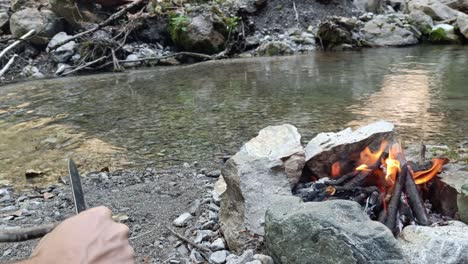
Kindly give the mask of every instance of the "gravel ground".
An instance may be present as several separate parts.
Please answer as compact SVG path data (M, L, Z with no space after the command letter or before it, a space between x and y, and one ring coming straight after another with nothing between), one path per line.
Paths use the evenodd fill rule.
M211 178L206 176L210 171L218 169L219 165L213 164L207 169L186 164L180 167L162 171L153 169L116 171L109 173L88 173L87 177L83 177L83 188L88 207L104 205L112 209L114 216L118 215L122 218L129 217L125 222L131 229L131 242L135 249L138 263L166 263L170 260L187 259L188 255L183 256L174 248L181 243L167 230L165 226L171 226L183 235L183 231L172 226L172 221L182 213L186 212L194 200L198 199L209 198L211 189L216 178ZM61 221L75 214L70 186L58 183L56 186L19 193L9 188L1 193L0 227L5 228L13 226L28 226ZM0 244L0 262L4 263L26 258L30 255L38 240L19 243L8 243ZM15 211L18 216L12 216ZM43 197L54 196L47 199Z

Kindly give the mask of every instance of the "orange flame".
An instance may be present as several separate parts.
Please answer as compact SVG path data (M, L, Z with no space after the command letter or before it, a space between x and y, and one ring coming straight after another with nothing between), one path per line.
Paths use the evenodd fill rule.
M331 176L333 177L337 177L341 175L341 167L339 162L338 161L333 163L331 169L332 169Z
M365 164L369 166L373 165L373 164L377 163L377 162L381 156L387 145L387 141L383 140L379 149L379 150L374 153L371 151L369 147L366 147L360 154L360 164Z
M427 170L423 171L419 171L414 173L413 176L414 179L416 184L423 184L429 181L439 173L441 172L443 165L447 163L449 159L443 158L435 158L433 159L432 160L433 164L431 168Z
M385 161L386 166L386 170L387 170L385 178L387 182L391 185L393 185L396 181L397 174L400 172L400 163L398 159L399 154L401 154L401 148L399 144L394 144L390 147L389 151L389 155L387 159Z

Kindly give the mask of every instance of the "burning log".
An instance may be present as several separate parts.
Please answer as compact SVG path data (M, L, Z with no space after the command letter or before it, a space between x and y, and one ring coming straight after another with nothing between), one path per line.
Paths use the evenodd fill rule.
M397 176L397 181L395 184L390 202L388 206L387 212L387 216L385 222L385 224L393 233L396 225L396 220L397 214L399 207L400 201L404 186L408 168L406 164L402 167L402 168L400 173Z
M405 192L408 198L409 205L418 223L419 224L425 226L429 225L429 222L425 207L420 195L417 187L414 180L412 170L407 165L406 173L405 188Z

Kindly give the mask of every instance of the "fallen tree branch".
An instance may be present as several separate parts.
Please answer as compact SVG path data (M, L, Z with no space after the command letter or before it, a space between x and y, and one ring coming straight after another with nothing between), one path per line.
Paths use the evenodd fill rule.
M47 224L35 227L14 229L12 230L0 231L0 243L11 242L19 242L34 239L39 238L44 236L50 232L59 224L54 223L52 224Z
M179 234L179 233L172 229L166 226L167 229L174 235L183 241L204 252L208 252L207 253L211 252L211 250L205 246L199 245L195 243L191 240Z
M129 4L117 12L113 14L104 21L100 23L96 26L95 27L85 31L79 33L63 41L49 47L49 50L53 50L71 41L96 31L106 26L126 13L132 8L143 2L143 0L135 0L135 1Z
M31 30L21 37L20 38L20 39L16 41L4 49L0 54L0 59L9 51L14 48L18 45L23 41L35 33L35 29L33 29Z
M18 56L17 54L14 54L14 56L12 56L5 66L1 69L0 73L0 77L1 77L6 73L13 63L14 61Z
M107 58L107 56L103 56L93 61L87 63L75 68L75 69L68 71L62 74L61 75L61 76L65 76L78 71L82 69L90 66Z

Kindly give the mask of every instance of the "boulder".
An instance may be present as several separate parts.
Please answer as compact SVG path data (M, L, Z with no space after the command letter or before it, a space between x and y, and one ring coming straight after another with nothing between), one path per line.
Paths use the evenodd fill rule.
M435 20L438 21L446 20L456 18L458 13L460 12L451 8L437 0L410 0L408 3L408 11L412 12L417 10L421 11L430 16Z
M36 8L36 9L41 6L47 6L48 4L48 0L33 0L35 1L29 0L12 0L10 1L11 5L11 10L14 12L18 11L22 9L29 8Z
M361 11L364 12L380 13L383 12L383 5L384 1L380 0L354 0L353 3L354 6Z
M183 48L184 50L209 54L213 54L219 52L223 49L226 40L223 34L216 30L214 23L218 20L211 16L200 15L193 18L185 28L185 30L175 28L171 29L171 37L175 44Z
M422 34L429 35L432 30L434 24L432 18L421 11L417 10L413 11L409 14L409 16L410 22L415 26L417 30L421 32Z
M321 44L323 48L328 49L332 49L337 46L345 44L361 46L354 36L353 31L361 24L358 20L350 18L338 17L332 17L318 25L318 29L316 34L317 38L316 42Z
M75 29L80 29L85 27L91 23L97 23L101 20L94 14L96 13L90 10L86 7L81 5L77 5L76 0L49 0L49 3L52 10L61 17L63 17L67 22L67 23Z
M400 234L398 240L406 257L410 264L442 263L447 264L456 264L467 263L468 259L468 226L460 222L452 221L447 224L449 225L431 227L429 226L419 226L411 225L404 228Z
M55 49L50 51L49 48L58 44L71 38L72 37L64 32L59 32L61 33L56 34L51 40L48 45L47 51L50 53L51 57L55 62L60 63L64 63L71 59L72 56L74 55L77 48L77 43L74 41L70 41L63 45Z
M354 131L350 127L344 130L336 133L331 132L325 133L320 133L309 142L305 148L306 164L312 173L320 177L330 177L332 164L338 161L342 161L343 155L349 163L349 165L342 163L342 173L352 171L360 156L360 152L370 145L378 144L385 139L393 138L394 124L384 121L379 121L368 125L361 127Z
M440 0L441 3L446 5L451 8L465 13L468 13L468 0Z
M262 56L275 56L292 54L293 52L292 48L286 43L281 41L272 41L264 43L262 45L257 48L257 53Z
M300 141L301 137L298 132L296 127L288 124L266 127L259 132L258 136L252 139L244 145L238 153L228 160L223 168L222 173L227 188L222 194L221 199L220 222L227 243L230 249L239 252L250 237L249 233L260 235L264 235L264 222L265 212L271 201L280 196L291 196L292 191L291 183L298 181L297 177L302 169L295 160L293 168L288 168L288 160L292 157L297 158L304 154Z
M253 14L257 11L265 4L266 0L228 0L227 3L233 10L236 10L235 14L239 11Z
M323 264L348 263L405 263L402 251L399 245L389 229L379 222L370 220L358 203L344 200L331 200L323 202L316 202L302 203L296 200L295 202L285 200L271 205L266 214L265 243L267 250L274 260L274 263L285 264L319 263Z
M414 27L410 24L408 15L399 14L380 15L376 16L365 24L363 31L365 39L370 43L377 46L405 46L414 45L419 43L418 39L422 34Z
M459 13L457 17L457 21L456 22L461 34L467 39L468 39L468 16L467 14Z
M47 9L43 9L39 10L34 8L27 8L16 12L11 15L10 22L10 28L11 32L14 37L18 38L22 36L34 28L38 34L33 37L30 41L34 44L39 45L46 45L53 36L59 32L63 31L64 25L62 20L52 11Z
M444 172L438 176L440 180L441 184L443 188L437 188L443 193L437 193L440 195L445 195L436 200L440 203L435 203L434 206L438 209L444 209L443 213L447 213L448 216L455 216L455 212L457 212L463 222L468 223L468 201L467 197L468 175L468 171L466 171L466 167L461 167L455 165L451 166L444 166Z
M434 44L461 44L461 42L460 37L456 34L455 33L455 27L451 25L447 24L438 24L434 26L433 26L432 30L429 35L429 41Z

